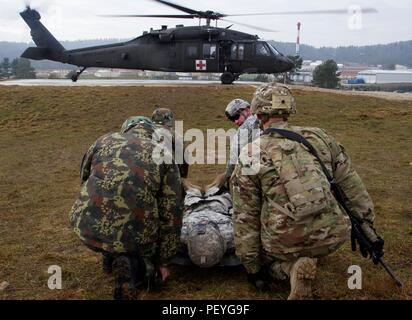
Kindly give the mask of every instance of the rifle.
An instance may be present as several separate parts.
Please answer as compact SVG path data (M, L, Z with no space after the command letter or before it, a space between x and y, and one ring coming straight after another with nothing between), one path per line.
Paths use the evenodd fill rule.
M383 258L384 252L383 248L384 244L384 240L376 234L375 230L365 221L363 221L355 216L346 204L346 198L343 191L330 174L324 163L320 158L315 148L301 135L292 131L281 129L269 128L264 131L262 135L268 134L273 132L278 134L285 138L295 141L304 145L309 151L318 161L324 173L330 184L332 193L333 193L337 201L349 217L352 225L351 234L351 243L352 251L356 251L356 241L359 245L360 254L366 259L369 255L375 265L381 264L385 270L395 282L398 287L402 287L402 283L390 267Z

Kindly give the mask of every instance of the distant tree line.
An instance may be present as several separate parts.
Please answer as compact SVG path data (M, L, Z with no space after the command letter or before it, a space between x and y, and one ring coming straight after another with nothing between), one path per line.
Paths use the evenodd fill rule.
M336 47L338 48L328 47L317 48L309 45L300 44L300 56L305 60L324 60L332 59L340 63L355 63L373 65L381 65L389 69L397 64L405 65L412 69L412 40L380 45L358 46ZM271 43L281 52L285 55L295 55L296 43L288 43L269 41Z
M31 65L30 60L22 58L18 58L14 59L10 62L9 58L4 58L0 65L0 78L8 78L27 79L31 79L36 78L35 70Z

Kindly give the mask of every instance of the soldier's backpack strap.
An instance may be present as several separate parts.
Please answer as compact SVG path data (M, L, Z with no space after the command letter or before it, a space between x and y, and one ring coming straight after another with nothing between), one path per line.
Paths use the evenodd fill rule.
M309 151L318 161L323 171L329 182L330 184L335 183L334 179L330 174L322 160L320 158L316 150L308 140L301 135L295 132L288 130L272 128L270 128L263 131L262 135L267 135L271 133L276 133L287 139L295 141L304 145Z
M352 218L353 216L351 212L345 202L345 197L342 189L338 185L335 180L331 175L323 162L320 158L316 150L312 145L306 138L299 134L289 130L279 129L274 128L270 128L263 131L262 135L267 135L271 133L276 133L287 139L295 141L304 145L308 150L318 161L326 177L330 184L333 193L336 199L349 216Z

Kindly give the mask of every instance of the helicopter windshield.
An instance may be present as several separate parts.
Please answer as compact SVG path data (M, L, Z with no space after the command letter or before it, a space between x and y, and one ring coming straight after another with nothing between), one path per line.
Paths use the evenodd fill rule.
M271 54L268 45L264 42L258 42L256 45L256 54L259 56L270 56Z
M281 54L273 45L269 44L268 45L272 53L276 56L280 56Z
M258 42L256 45L256 54L260 56L280 56L281 54L270 44L266 42Z

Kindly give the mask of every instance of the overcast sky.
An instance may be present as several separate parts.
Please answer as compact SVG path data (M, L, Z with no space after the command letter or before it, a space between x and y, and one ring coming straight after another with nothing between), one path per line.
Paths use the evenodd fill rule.
M346 9L352 6L376 8L379 12L375 14L362 15L361 20L349 14L341 15L306 15L233 17L229 19L279 31L275 33L254 30L235 24L232 29L259 35L261 39L288 42L296 42L296 25L299 20L302 24L301 43L317 46L361 45L396 42L397 41L412 40L412 0L341 0L337 1L325 0L253 0L209 0L205 1L183 0L171 1L196 10L211 10L226 14L335 9ZM140 35L151 27L158 28L163 24L173 26L177 24L197 25L199 20L134 18L106 18L98 17L99 14L183 14L181 12L150 0L87 0L34 0L30 1L18 0L0 0L0 41L8 41L27 42L31 40L29 29L18 14L25 7L25 1L40 12L43 24L60 40L71 40L105 38L114 38L129 39ZM225 27L231 24L220 20L218 26Z

